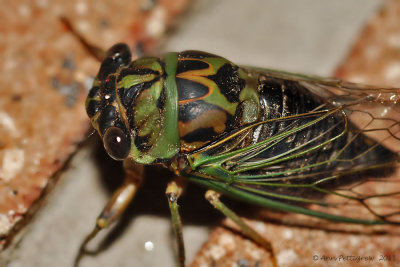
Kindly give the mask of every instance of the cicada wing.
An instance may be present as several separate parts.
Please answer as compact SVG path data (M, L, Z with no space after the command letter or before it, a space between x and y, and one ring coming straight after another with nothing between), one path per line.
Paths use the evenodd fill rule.
M379 88L366 85L352 83L343 81L337 79L313 80L310 76L308 81L301 81L302 85L307 88L314 94L324 98L328 105L332 105L338 107L342 107L345 112L349 122L355 126L355 131L359 130L365 135L375 140L380 144L396 152L400 152L400 88Z
M254 123L243 127L198 151L191 154L189 158L196 170L192 175L198 181L223 192L260 205L292 212L297 212L327 219L367 224L376 223L400 224L400 175L399 171L400 127L399 89L382 89L342 82L338 80L319 80L314 77L291 75L287 73L274 72L269 74L298 81L312 93L324 99L325 104L315 110L306 113ZM263 136L259 132L283 122L285 126L271 136ZM262 138L253 138L256 134Z

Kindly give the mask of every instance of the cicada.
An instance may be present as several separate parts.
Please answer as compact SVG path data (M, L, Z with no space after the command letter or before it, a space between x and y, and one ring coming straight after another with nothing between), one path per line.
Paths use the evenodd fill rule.
M400 157L400 89L371 87L338 80L245 66L239 66L220 56L198 51L171 52L159 57L143 57L133 61L129 47L124 44L115 44L105 55L86 102L86 110L93 127L101 137L106 151L113 159L124 161L126 181L114 195L97 220L96 227L83 243L78 258L83 254L86 244L101 229L107 226L119 216L133 197L141 181L143 165L161 165L179 176L208 188L206 198L218 209L238 224L246 235L273 253L270 244L246 224L218 199L221 194L274 210L303 214L334 221L368 225L381 224L400 225L400 178L396 173ZM183 240L177 200L181 192L181 181L170 182L166 191L179 247L180 263L184 264Z

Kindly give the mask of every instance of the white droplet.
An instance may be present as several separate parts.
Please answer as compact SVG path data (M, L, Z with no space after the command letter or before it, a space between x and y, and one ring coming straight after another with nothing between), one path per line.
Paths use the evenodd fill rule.
M144 243L144 247L146 251L152 251L154 248L154 243L151 241L147 241Z

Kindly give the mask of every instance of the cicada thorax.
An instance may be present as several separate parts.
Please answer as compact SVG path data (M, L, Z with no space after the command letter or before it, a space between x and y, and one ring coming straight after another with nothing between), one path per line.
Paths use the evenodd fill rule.
M232 130L246 124L257 121L260 115L260 103L257 89L249 78L241 73L239 67L226 59L221 57L203 52L195 51L187 51L179 53L178 58L176 74L176 82L178 93L178 102L179 116L178 129L180 141L180 153L190 152L200 148L232 132Z

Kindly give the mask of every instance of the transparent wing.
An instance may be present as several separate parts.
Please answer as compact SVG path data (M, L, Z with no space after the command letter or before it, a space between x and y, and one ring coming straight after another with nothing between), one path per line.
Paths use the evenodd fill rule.
M400 174L399 170L400 148L400 89L392 88L377 88L344 82L336 79L326 79L269 70L254 70L254 72L262 71L264 75L298 81L313 94L323 98L325 103L316 109L306 113L259 122L240 128L201 150L187 156L195 171L190 175L194 180L227 194L246 201L284 211L296 212L338 221L368 224L400 224ZM262 128L274 127L274 124L283 122L285 126L268 138L254 141L252 137Z

